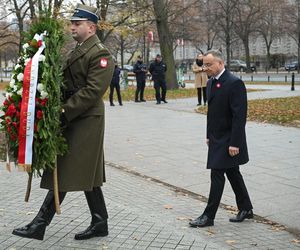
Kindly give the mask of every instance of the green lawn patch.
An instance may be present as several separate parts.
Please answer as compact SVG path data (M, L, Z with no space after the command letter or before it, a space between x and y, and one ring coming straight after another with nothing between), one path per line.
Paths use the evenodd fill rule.
M248 120L251 121L259 121L257 122L276 124L286 126L291 126L300 128L300 97L275 98L254 100L248 100ZM195 111L202 114L207 114L207 107L200 107Z

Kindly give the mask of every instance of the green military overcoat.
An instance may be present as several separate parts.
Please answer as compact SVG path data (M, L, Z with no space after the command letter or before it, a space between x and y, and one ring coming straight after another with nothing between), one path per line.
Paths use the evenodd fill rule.
M104 138L104 128L105 122L104 118L105 110L102 98L111 82L114 67L114 63L111 55L107 49L101 44L97 36L95 35L86 40L83 44L70 53L63 68L65 84L67 97L63 105L63 110L67 123L64 133L68 146L68 152L63 156L59 156L57 163L59 191L63 192L74 191L91 191L94 187L101 186L105 180L105 174L103 144ZM41 188L53 190L53 175L51 171L44 171L41 182Z

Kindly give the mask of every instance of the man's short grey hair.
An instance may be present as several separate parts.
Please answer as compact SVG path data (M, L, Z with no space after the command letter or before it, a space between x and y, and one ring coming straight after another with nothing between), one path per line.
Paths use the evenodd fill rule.
M225 60L224 55L218 50L210 50L208 51L203 55L206 56L210 54L214 57L218 58L224 62Z

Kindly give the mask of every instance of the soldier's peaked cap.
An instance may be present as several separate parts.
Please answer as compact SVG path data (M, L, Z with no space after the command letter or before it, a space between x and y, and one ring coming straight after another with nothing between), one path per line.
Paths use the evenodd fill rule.
M97 8L81 4L78 4L75 9L74 12L74 14L70 17L70 21L87 21L87 20L97 23L99 19L98 10Z

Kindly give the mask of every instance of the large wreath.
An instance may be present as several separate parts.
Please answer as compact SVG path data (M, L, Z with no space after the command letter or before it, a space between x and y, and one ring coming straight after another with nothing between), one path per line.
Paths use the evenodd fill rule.
M56 168L56 157L66 152L66 145L60 125L61 101L61 91L63 82L62 69L62 49L64 42L64 37L63 26L58 20L48 17L42 17L32 23L30 30L25 34L21 53L12 73L10 82L6 89L6 98L2 106L0 107L4 114L0 118L1 125L0 128L5 134L7 145L7 155L12 156L14 162L24 167L30 176L41 176L43 170ZM28 119L33 119L32 138L33 142L31 143L32 157L30 162L20 162L21 148L23 139L26 135L28 128ZM35 112L31 115L29 111L25 112L26 102L34 96L32 107ZM36 84L33 85L34 77L32 74L34 65L36 68L37 74L35 78ZM34 56L37 63L33 64ZM29 82L29 90L24 88L28 88L28 80ZM28 67L31 62L31 69ZM26 155L29 150L26 148ZM27 118L27 126L25 123ZM35 95L31 92L35 92Z

